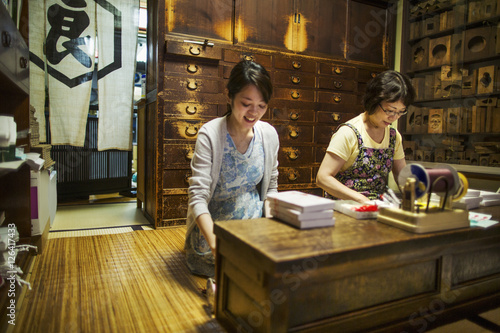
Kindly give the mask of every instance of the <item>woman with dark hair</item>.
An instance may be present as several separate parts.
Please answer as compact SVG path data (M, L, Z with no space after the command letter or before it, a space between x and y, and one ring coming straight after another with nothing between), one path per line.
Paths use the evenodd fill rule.
M415 92L408 77L396 71L389 70L379 74L369 82L363 98L363 104L365 112L339 126L337 132L333 135L317 174L316 184L336 199L353 200L361 203L378 198L386 192L389 174L392 170L396 181L400 172L406 165L401 135L391 124L400 117L407 113L407 107L412 103L415 96Z
M199 132L191 165L192 175L190 179L186 238L185 245L187 265L193 274L214 277L215 236L213 230L214 220L249 219L263 217L264 203L268 193L277 192L279 138L275 129L269 124L260 120L267 110L273 90L270 76L263 66L251 61L242 61L232 69L227 86L227 90L230 107L229 111L225 116L210 121L202 126Z

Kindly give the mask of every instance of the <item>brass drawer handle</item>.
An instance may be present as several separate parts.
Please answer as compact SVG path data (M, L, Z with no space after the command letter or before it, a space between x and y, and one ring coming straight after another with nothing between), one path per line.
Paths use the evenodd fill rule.
M335 103L339 103L343 100L342 99L340 95L335 95L334 94L333 99Z
M300 69L301 67L301 63L297 61L293 61L292 63L292 67L295 69Z
M184 179L185 183L189 184L189 181L192 175L192 174L188 172L187 174L186 172Z
M339 75L343 73L343 69L340 67L334 67L333 73L334 71L334 73Z
M300 77L295 76L291 76L291 82L294 84L299 84L301 81Z
M192 115L196 114L197 110L197 107L195 106L191 109L189 105L186 108L186 113L190 115Z
M198 130L197 127L193 126L194 127L188 126L187 126L185 130L185 134L189 137L193 137L197 135Z
M187 70L188 72L193 74L197 72L198 70L198 66L194 64L188 64L187 66Z
M291 181L296 181L298 178L297 172L295 171L290 171L288 174L288 179Z
M333 113L332 114L332 118L334 122L339 122L341 118L341 115L339 113L335 112Z
M287 153L288 157L290 160L294 160L298 159L299 155L297 152L293 151L288 151Z
M20 68L23 68L24 69L28 67L28 60L24 57L20 57L19 62Z
M2 34L2 45L5 47L10 47L12 43L12 38L9 32L7 31L3 31Z
M334 81L334 87L337 89L341 89L343 85L344 84L340 81Z
M299 131L298 131L295 129L290 129L289 132L289 136L294 139L298 137L299 135Z
M192 91L197 89L198 85L196 81L188 81L187 86L188 89Z
M194 153L194 151L190 149L186 152L185 157L188 160L192 160Z
M289 119L295 121L299 119L300 115L299 113L295 112L291 112L289 116Z
M291 97L294 99L299 99L300 97L300 93L296 91L294 91L291 93Z
M377 73L375 72L371 72L370 76L373 78L375 78L377 75Z
M201 51L200 47L198 47L190 46L189 51L192 55L200 55Z
M254 59L253 55L244 55L243 58L244 60L249 61L254 61Z

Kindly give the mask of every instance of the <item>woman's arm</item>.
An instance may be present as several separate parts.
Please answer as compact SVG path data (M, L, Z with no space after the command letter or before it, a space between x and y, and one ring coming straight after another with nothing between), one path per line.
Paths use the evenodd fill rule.
M349 188L334 178L345 163L345 161L337 155L327 151L321 164L317 174L316 181L317 185L331 195L337 198L347 200L353 200L362 203L370 200L365 196L356 191Z
M392 170L394 178L395 181L399 188L399 175L402 169L406 166L406 162L404 158L402 159L394 160Z
M214 228L214 223L210 215L210 214L205 213L200 215L196 218L196 222L199 228L211 249L213 255L215 256L216 252L215 250L216 246L216 238L213 230Z

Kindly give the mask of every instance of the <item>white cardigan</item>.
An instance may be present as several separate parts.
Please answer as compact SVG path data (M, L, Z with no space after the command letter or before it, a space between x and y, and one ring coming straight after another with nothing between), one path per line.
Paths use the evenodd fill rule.
M208 206L216 187L219 178L224 148L227 132L227 116L214 119L203 125L199 131L197 139L194 154L191 163L192 175L189 181L189 197L187 219L186 223L187 227L186 237L188 236L196 224L195 219L202 214L209 213ZM263 202L267 196L267 193L277 192L279 138L276 129L266 122L258 121L254 126L254 130L259 132L262 139L264 150L264 171L263 178L260 184L260 197Z

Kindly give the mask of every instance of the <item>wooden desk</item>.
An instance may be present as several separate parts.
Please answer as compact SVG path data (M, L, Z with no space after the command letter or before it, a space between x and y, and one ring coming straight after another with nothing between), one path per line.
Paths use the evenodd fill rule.
M274 220L268 219L217 222L214 229L217 237L216 292L216 318L228 331L269 332L307 331L312 332L395 331L422 331L500 306L500 224L487 228L467 228L427 234L415 234L372 220L357 220L336 212L336 226L310 230L299 230ZM500 217L500 207L477 210L492 215L497 221Z

